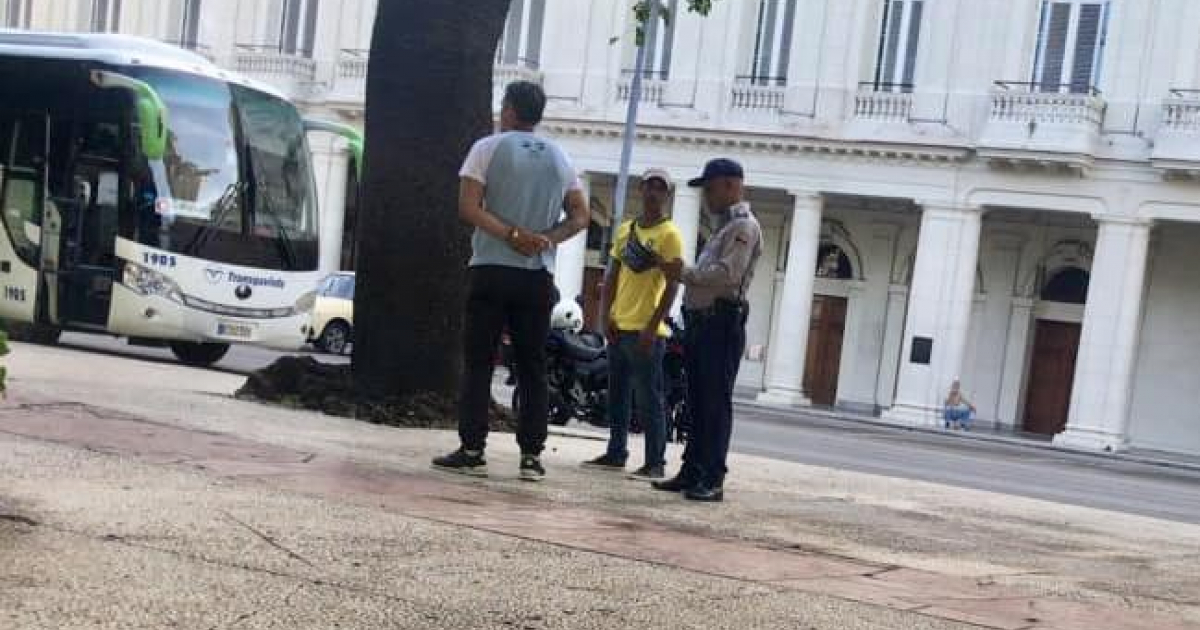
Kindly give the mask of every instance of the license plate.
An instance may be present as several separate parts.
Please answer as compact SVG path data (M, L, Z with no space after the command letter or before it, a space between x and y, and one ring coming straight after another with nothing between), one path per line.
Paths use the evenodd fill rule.
M236 338L241 339L252 339L254 328L252 325L232 322L218 322L217 327L217 335L219 336Z

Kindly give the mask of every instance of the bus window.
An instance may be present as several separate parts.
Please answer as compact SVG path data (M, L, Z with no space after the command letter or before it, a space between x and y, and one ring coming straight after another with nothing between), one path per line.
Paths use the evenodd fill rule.
M238 189L240 167L234 131L232 101L228 85L221 82L162 70L145 68L133 74L147 82L161 95L169 111L166 152L162 160L135 165L134 183L139 211L139 240L145 244L183 252L199 229L211 229L238 234L242 231L241 196ZM163 232L162 225L177 228Z
M313 269L316 265L317 222L313 180L302 120L294 106L265 93L234 86L234 95L242 121L242 126L252 178L253 191L250 218L255 236L277 238L290 242L293 253L305 259L294 261L295 269Z
M41 168L44 158L45 122L36 118L4 118L0 114L0 209L5 229L19 256L29 265L38 266L37 258L40 245L43 197L41 186Z

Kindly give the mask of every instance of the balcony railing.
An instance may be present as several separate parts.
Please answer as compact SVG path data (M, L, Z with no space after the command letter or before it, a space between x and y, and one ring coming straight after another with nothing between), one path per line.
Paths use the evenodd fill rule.
M1163 117L1162 124L1164 129L1174 132L1200 132L1200 90L1190 89L1174 89L1170 91L1170 97L1163 101Z
M913 86L906 84L885 84L870 82L860 83L858 94L856 94L854 115L857 119L888 122L906 122L911 119L913 100L911 91Z
M1200 177L1200 90L1192 89L1172 89L1162 105L1162 119L1155 138L1151 159L1153 165L1170 173L1195 178Z
M643 71L640 89L640 102L658 105L662 103L668 77L668 73L655 71ZM632 97L632 84L636 70L627 70L622 72L622 77L617 86L617 97L619 101L626 102Z
M999 163L1020 162L1042 165L1055 165L1084 170L1092 165L1101 143L1101 131L1107 106L1097 89L1075 85L1052 85L997 81L991 93L989 117L978 142L978 155Z
M542 73L538 70L536 66L523 63L515 64L497 64L494 69L493 84L497 89L502 90L509 83L516 81L529 81L535 83L541 84L543 79Z
M369 49L343 49L338 60L338 77L348 79L365 79L367 75Z
M271 77L304 81L314 81L318 64L312 59L303 55L303 50L293 53L281 51L278 47L251 45L238 45L233 60L234 69L239 72L260 77Z
M731 109L745 111L779 111L784 107L786 79L782 77L738 76L732 88L731 101Z
M1093 125L1098 129L1103 121L1106 106L1098 90L1092 87L1082 88L1068 85L1056 86L998 81L991 95L991 110L990 117L991 121L1008 122Z

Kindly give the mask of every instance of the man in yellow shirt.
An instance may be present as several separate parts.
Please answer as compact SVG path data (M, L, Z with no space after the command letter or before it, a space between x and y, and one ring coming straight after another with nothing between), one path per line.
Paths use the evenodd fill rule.
M674 188L670 175L662 169L650 169L643 174L641 181L642 213L636 220L627 221L619 227L611 252L612 263L605 284L603 305L608 309L609 408L610 440L605 454L587 462L585 466L611 470L623 470L628 456L627 446L631 408L635 401L645 430L645 464L633 473L632 477L651 480L664 478L666 437L662 367L666 336L670 333L663 321L675 300L679 283L667 279L658 267L658 260L673 260L682 257L681 234L664 212Z

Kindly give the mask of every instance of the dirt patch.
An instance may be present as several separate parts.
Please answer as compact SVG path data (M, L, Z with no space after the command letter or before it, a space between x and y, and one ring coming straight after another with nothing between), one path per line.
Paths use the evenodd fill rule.
M281 358L268 367L251 374L246 382L235 394L238 399L282 405L286 407L320 411L327 414L357 419L376 424L407 428L457 429L457 402L453 397L429 393L400 398L385 398L371 397L354 386L350 366L325 364L306 356ZM492 431L513 432L516 428L516 419L506 410L493 402L488 423Z

